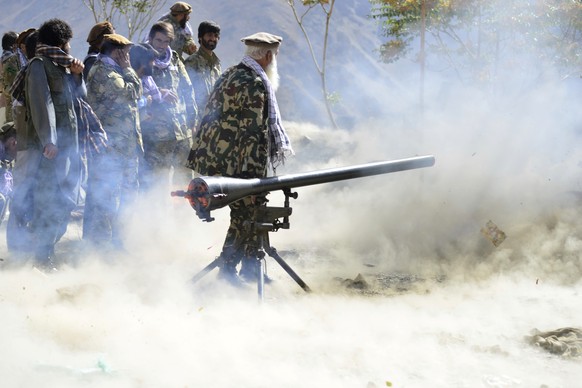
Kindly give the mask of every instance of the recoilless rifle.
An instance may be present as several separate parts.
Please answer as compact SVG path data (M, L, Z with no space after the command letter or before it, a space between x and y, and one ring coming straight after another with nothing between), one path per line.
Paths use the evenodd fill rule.
M221 208L246 197L255 195L265 199L267 194L273 191L282 190L285 198L283 207L257 206L252 219L245 221L246 231L256 236L259 243L259 249L257 255L258 275L257 279L259 298L263 300L264 280L264 260L267 253L272 258L307 292L311 291L307 285L280 256L274 247L270 246L268 233L290 228L289 217L293 211L290 205L290 198L297 199L299 195L290 189L318 184L334 182L433 166L435 162L434 156L428 155L396 160L376 162L358 165L263 178L244 179L218 176L206 176L194 178L189 184L188 189L170 192L172 196L183 197L187 199L199 218L207 222L214 221L211 212ZM196 282L220 264L220 256L212 262L192 278L192 282Z

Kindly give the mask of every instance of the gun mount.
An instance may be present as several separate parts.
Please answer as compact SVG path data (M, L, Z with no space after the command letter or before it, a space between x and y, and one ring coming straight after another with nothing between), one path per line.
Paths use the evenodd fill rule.
M420 168L433 166L435 162L434 156L420 156L406 159L378 162L359 165L265 178L244 179L225 177L199 177L191 180L186 191L182 190L171 192L171 196L178 196L186 198L200 219L209 222L215 220L211 215L211 211L224 207L247 196L258 195L261 205L255 208L252 217L244 222L246 233L254 235L259 243L258 250L256 254L257 278L257 285L259 300L263 301L263 292L265 281L265 259L267 255L273 258L304 291L311 292L310 288L284 260L270 244L268 233L282 229L289 229L289 217L293 211L289 203L291 198L297 199L297 193L290 191L293 188L358 178ZM267 199L264 195L270 191L282 190L285 196L284 207L270 207L266 206ZM194 276L191 281L195 283L215 268L221 265L222 258L219 256Z
M377 162L338 168L334 168L309 172L262 178L243 179L217 176L193 178L186 191L181 190L172 192L172 196L186 197L200 219L209 222L214 220L210 211L224 207L238 200L248 196L279 190L283 190L287 197L297 197L296 193L290 193L290 189L300 187L364 177L433 166L435 162L434 156L419 156L405 159Z

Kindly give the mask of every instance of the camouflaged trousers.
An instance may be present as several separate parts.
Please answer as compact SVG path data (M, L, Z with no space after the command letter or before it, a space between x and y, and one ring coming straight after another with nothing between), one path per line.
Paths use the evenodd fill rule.
M124 215L130 212L129 208L136 200L139 188L138 175L138 161L139 153L135 144L128 144L124 147L121 141L114 134L110 134L111 145L106 152L91 159L89 165L89 171L83 223L83 239L98 243L110 241L116 244L121 244Z
M259 237L245 225L245 221L252 221L255 216L255 212L257 208L265 205L259 205L265 201L252 197L246 197L229 205L230 209L230 225L226 235L221 256L223 260L223 265L227 267L236 267L243 259L255 261L257 257L257 253L260 247Z

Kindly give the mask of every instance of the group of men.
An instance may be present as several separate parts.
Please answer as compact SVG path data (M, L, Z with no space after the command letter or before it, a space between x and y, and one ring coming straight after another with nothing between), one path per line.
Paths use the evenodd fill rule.
M20 34L6 33L2 39L3 93L8 113L5 119L14 125L16 154L13 171L14 183L7 229L7 243L10 250L21 251L32 250L38 266L51 269L56 267L54 256L55 245L65 233L72 211L78 204L82 187L86 193L83 220L83 238L99 247L108 246L122 249L125 214L143 186L150 188L172 176L174 184L184 187L192 177L192 170L201 175L220 175L244 178L266 177L269 160L275 168L292 151L289 139L282 124L275 93L278 86L276 59L282 38L268 33L257 33L242 39L246 46L246 53L241 62L222 73L220 62L214 51L220 38L220 27L213 21L203 21L198 28L198 48L194 42L188 21L192 8L188 3L178 2L150 30L145 42L135 44L116 32L110 22L97 23L91 30L87 40L90 46L84 62L70 55L71 27L61 19L49 19L37 29L29 29ZM240 281L236 267L242 259L241 277L256 273L256 238L244 231L242 224L262 202L254 198L246 198L231 206L231 222L222 252L221 277L235 283Z

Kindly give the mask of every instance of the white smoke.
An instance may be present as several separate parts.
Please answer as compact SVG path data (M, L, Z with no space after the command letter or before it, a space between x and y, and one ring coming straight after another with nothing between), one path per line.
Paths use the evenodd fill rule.
M129 254L99 256L90 252L79 258L79 224L73 224L57 251L68 263L58 273L46 275L32 268L30 263L14 263L3 248L4 270L0 272L0 306L3 325L0 373L6 386L111 387L206 386L218 387L321 386L369 387L478 386L490 387L569 386L582 378L578 363L546 354L523 340L534 327L543 330L580 325L582 313L577 307L582 289L577 199L579 154L575 147L576 133L567 127L555 138L556 125L541 110L531 109L530 116L518 115L519 107L504 114L470 106L456 106L457 115L434 115L412 125L371 119L354 131L335 131L306 124L286 123L299 154L288 162L281 174L434 153L437 161L434 167L298 189L299 198L292 201L291 229L270 234L272 244L314 291L307 294L270 258L267 270L276 282L265 289L265 303L257 303L257 289L234 290L216 281L213 271L194 286L188 280L219 254L228 222L228 209L217 210L214 223L202 223L184 199L170 198L168 187L161 188L136 206L127 236ZM490 218L509 236L497 249L479 231ZM363 293L346 287L342 280L354 279L360 273L372 287ZM279 205L281 194L272 193L271 205Z
M526 91L508 82L498 95L443 82L431 84L431 76L427 80L424 114L415 108L418 96L387 89L374 79L369 85L390 113L372 110L349 131L319 127L309 123L285 122L297 154L277 173L285 174L431 154L437 159L434 167L296 189L300 197L292 201L291 229L271 233L271 242L314 292L307 294L270 258L267 269L275 283L266 287L264 304L257 303L257 289L234 290L216 280L215 270L193 285L189 280L219 254L228 224L228 209L216 210L212 224L200 221L184 199L169 197L170 187L161 187L136 204L127 233L127 253L98 254L83 247L79 222L73 222L56 252L64 263L59 272L47 275L33 268L31 262L8 254L2 241L0 280L0 374L2 387L317 387L573 387L582 379L579 361L565 360L529 345L524 339L532 329L548 330L581 325L582 276L580 206L579 94L560 81L541 83ZM490 219L508 236L497 248L480 231ZM360 273L370 287L363 290L349 287ZM282 194L272 192L270 205L281 206Z

